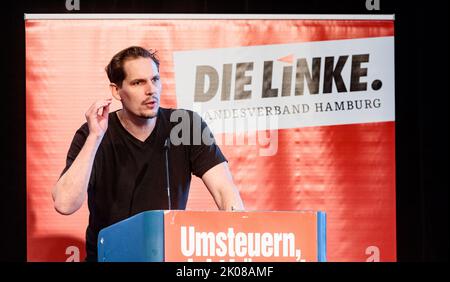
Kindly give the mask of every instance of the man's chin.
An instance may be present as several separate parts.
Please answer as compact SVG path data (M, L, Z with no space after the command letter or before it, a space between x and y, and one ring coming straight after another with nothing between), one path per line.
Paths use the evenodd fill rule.
M157 117L158 111L159 108L155 109L157 110L153 110L150 112L145 113L140 116L143 118L148 119L152 119L156 117Z

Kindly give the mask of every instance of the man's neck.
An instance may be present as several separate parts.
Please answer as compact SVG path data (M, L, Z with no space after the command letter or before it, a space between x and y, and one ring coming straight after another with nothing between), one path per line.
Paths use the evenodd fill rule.
M157 117L149 119L137 117L133 115L128 113L126 110L122 109L116 113L122 125L129 133L142 142L146 140L150 135L155 127Z

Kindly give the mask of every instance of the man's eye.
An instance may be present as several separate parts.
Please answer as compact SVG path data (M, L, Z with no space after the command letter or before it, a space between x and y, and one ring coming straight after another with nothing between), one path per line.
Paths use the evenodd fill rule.
M159 77L155 77L151 80L154 82L156 82L160 80L160 78Z

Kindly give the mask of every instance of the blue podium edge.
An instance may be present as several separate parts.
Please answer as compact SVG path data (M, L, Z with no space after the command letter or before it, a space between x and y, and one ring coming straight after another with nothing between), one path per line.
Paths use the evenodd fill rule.
M317 234L318 254L317 252L318 258L318 262L326 262L326 213L318 210L317 215Z
M112 230L128 230L127 232L132 230L134 226L138 226L142 225L142 222L150 222L153 226L152 231L155 235L157 239L150 242L146 240L143 242L146 246L149 244L155 248L161 248L161 252L159 255L149 254L143 255L144 261L151 262L165 262L165 249L164 234L165 230L164 223L164 210L153 210L151 211L145 211L104 228L98 233L97 248L98 261L101 262L133 262L142 261L141 259L137 260L126 258L122 260L114 256L118 254L114 250L111 258L108 253L106 254L104 245L100 241L102 237L109 237ZM141 230L139 230L145 238L150 230L148 224ZM157 224L157 226L153 225Z

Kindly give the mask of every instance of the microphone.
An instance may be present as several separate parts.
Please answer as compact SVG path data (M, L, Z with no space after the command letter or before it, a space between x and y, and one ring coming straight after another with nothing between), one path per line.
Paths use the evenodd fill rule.
M166 186L168 201L168 209L171 210L171 205L170 186L169 167L168 152L170 148L170 139L171 138L167 137L164 143L165 159L165 166L166 178L166 182L167 188Z

